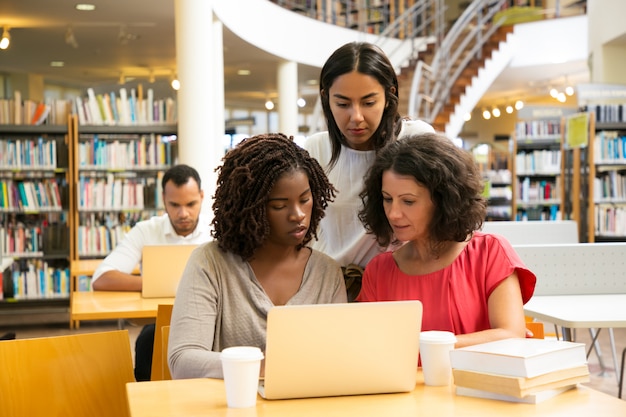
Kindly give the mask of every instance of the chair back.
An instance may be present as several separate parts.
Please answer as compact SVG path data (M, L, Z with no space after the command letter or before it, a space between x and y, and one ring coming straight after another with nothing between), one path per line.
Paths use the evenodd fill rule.
M161 331L162 329L162 364L163 380L170 380L172 379L168 363L168 346L170 326L162 326Z
M0 416L7 417L39 416L90 417L110 417L129 416L126 394L126 383L134 381L132 358L128 330L117 330L102 332L4 341L0 342L0 392L2 393L0 403Z
M164 378L164 373L163 371L164 367L168 367L168 375L169 373L169 369L166 359L164 363L162 358L167 358L167 345L163 345L162 334L162 327L170 324L173 305L171 304L159 304L157 307L157 315L155 325L155 331L153 348L153 352L151 372L151 380L155 381L157 380L170 379L172 378Z

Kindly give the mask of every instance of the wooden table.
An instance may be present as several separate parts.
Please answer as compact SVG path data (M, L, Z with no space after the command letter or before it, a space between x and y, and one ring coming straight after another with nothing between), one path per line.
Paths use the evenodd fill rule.
M102 259L84 259L82 260L73 260L70 264L70 329L78 328L81 324L78 320L73 318L74 314L73 313L74 300L73 299L76 293L78 293L78 276L92 276L95 271L102 261ZM139 274L140 272L139 266L136 266L132 274ZM83 320L98 320L99 318L92 319L88 318ZM85 312L90 313L90 309Z
M257 406L245 409L229 409L226 404L224 383L218 379L199 379L135 382L127 384L127 395L131 417L216 416L239 417L318 417L351 416L366 417L373 416L414 417L435 415L439 417L457 416L470 417L488 417L492 416L523 417L543 416L558 417L569 417L582 415L601 416L626 416L626 402L598 391L581 386L538 404L526 404L457 396L452 386L442 387L428 387L424 385L422 374L418 371L418 380L415 390L409 393L321 398L288 400L264 400L258 396Z
M174 304L174 298L143 298L140 291L77 291L72 294L70 309L70 321L75 322L83 320L111 320L156 318L157 314L157 309L159 304Z

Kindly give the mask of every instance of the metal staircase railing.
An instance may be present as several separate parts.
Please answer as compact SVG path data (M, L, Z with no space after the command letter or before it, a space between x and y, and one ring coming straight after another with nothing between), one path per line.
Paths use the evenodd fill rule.
M409 110L409 116L413 118L419 118L433 124L437 116L442 110L450 95L453 86L469 63L476 58L481 58L482 51L485 44L503 22L493 22L493 16L505 6L506 0L474 0L465 10L446 34L442 42L437 48L431 64L427 64L422 61L418 61L414 75L410 93Z

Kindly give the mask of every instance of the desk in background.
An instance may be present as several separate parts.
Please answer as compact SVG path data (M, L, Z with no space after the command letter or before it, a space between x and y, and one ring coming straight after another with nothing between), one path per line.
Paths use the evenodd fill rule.
M198 415L215 417L219 416L230 417L290 417L349 416L362 417L376 416L411 417L436 415L440 417L456 416L473 417L505 416L510 417L569 417L583 415L610 416L626 416L626 402L598 391L585 387L576 388L538 404L525 404L458 396L454 394L454 386L440 387L425 387L422 375L418 371L418 380L415 390L409 393L283 400L263 400L259 396L256 407L244 409L229 409L226 404L225 391L223 380L215 379L199 379L135 382L127 384L127 396L131 417L180 416Z
M157 318L157 309L159 304L174 304L174 298L143 298L140 291L92 291L78 292L73 293L71 298L70 313L70 322L78 322L82 320L112 320Z
M102 259L87 259L83 260L73 260L70 264L70 328L72 329L80 327L80 322L74 318L75 315L73 311L75 293L78 293L78 285L77 281L79 276L89 276L91 277L99 265L102 261ZM79 315L87 313L87 314L91 313L91 309L83 309L77 314ZM136 274L140 273L138 265L131 273ZM87 301L83 300L88 296L81 297L81 306ZM101 318L86 318L82 320L98 320ZM125 318L127 317L114 317L116 319ZM126 299L128 297L122 297ZM154 316L156 318L156 312Z

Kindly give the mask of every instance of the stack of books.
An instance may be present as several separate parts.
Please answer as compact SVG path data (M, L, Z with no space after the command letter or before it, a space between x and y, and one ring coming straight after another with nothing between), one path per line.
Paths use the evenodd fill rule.
M530 339L512 338L456 349L450 352L450 358L457 395L461 395L523 403L537 403L557 395L589 380L589 372L584 344L550 339Z

